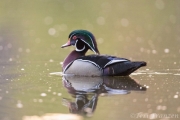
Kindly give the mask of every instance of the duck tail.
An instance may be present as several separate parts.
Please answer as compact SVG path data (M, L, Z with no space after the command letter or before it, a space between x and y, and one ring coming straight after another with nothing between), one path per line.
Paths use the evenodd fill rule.
M122 62L114 64L111 65L104 69L103 73L104 75L113 76L127 76L131 74L131 73L135 71L141 67L146 66L147 64L146 62L142 61L136 61L134 62L128 61L126 62Z
M146 66L148 64L146 62L142 61L136 61L138 62L133 62L136 64L141 67Z

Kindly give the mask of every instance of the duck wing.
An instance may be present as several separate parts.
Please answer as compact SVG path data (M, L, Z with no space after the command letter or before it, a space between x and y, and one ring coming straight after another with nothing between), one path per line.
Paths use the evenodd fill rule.
M79 60L89 62L93 64L101 69L103 69L110 65L117 63L128 61L130 61L130 60L123 58L119 58L114 56L102 55L89 55L85 56L82 56L76 59L77 60Z
M146 62L141 61L137 61L133 62L125 58L121 58L113 56L103 55L90 55L86 56L82 56L77 59L78 60L89 62L93 64L98 67L98 68L102 70L103 74L103 75L108 76L127 76L131 74L133 72L139 68L143 66L146 66Z

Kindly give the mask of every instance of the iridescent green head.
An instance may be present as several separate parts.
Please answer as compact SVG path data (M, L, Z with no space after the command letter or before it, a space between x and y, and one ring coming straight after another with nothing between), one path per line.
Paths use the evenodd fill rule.
M87 47L91 50L97 54L99 54L99 51L98 50L96 41L94 35L90 32L86 30L76 30L72 31L69 35L69 39L67 43L62 46L62 48L65 47L73 45L76 47L76 51L82 51L88 48L85 47Z

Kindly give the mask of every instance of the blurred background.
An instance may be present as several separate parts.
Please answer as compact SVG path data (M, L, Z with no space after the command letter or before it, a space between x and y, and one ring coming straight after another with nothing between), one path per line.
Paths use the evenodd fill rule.
M60 46L67 42L69 33L74 30L79 29L85 29L90 31L95 35L98 45L101 54L105 54L114 55L127 58L133 60L142 60L147 62L149 65L141 70L151 70L156 72L160 70L166 70L179 69L173 73L179 75L180 53L180 1L178 0L132 0L115 0L111 1L105 0L1 0L0 3L0 74L0 117L2 120L19 119L26 115L41 115L47 113L55 113L59 112L69 113L67 108L62 106L61 99L61 95L71 97L63 87L61 81L61 77L47 77L50 72L61 72L61 66L59 63L63 61L66 56L75 48L71 47L61 49ZM163 92L156 93L156 85L150 92L144 96L139 96L140 102L135 105L142 105L141 98L145 97L149 98L150 105L158 104L158 99L166 99L164 104L173 111L180 112L180 106L176 100L172 97L179 89L179 82L176 81L173 87L169 89L173 95L169 98L176 104L167 103L166 94L165 86L162 87ZM166 80L178 80L177 77L171 76L153 76L144 75L144 77L133 76L145 84L151 84L150 80L158 79L157 84L161 84L165 79L167 83L174 83ZM117 119L124 118L130 118L125 115L128 109L129 104L127 101L131 101L138 94L133 94L126 99L121 97L123 105L118 107L124 107L125 111L121 113L122 117L116 116L118 111L109 114L109 118L113 117ZM104 109L104 112L97 112L94 119L103 117L111 107L111 104L106 111L104 107L104 103L109 104L107 101L113 102L120 99L116 96L113 98L101 98L103 102L99 104L100 108ZM152 108L147 108L145 102L142 110L156 111L156 107ZM136 110L138 106L129 108L129 110ZM94 54L90 50L87 54ZM114 110L119 110L115 107L118 105L114 105ZM150 100L151 96L157 96ZM47 95L45 99L41 97Z
M180 39L180 12L180 2L177 0L170 1L166 0L157 0L145 1L141 0L137 1L125 0L117 0L112 2L101 0L97 1L67 0L69 1L61 0L36 0L32 1L24 0L2 0L0 3L0 48L1 60L5 58L15 60L15 59L22 60L47 60L51 59L61 61L73 48L61 49L60 46L66 42L69 34L72 30L79 29L85 29L91 31L95 36L97 40L99 49L102 54L110 54L125 57L131 57L137 59L146 59L150 54L150 58L161 57L168 54L164 53L172 53L177 54L169 57L178 57L180 53L179 45ZM3 54L8 48L8 52L12 52L11 57L7 54ZM141 53L145 54L142 57Z

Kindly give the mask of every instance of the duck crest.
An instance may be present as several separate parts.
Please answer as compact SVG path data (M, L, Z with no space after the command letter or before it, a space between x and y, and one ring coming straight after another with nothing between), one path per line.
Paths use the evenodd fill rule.
M93 51L94 53L99 54L99 49L98 51L96 40L93 34L90 32L86 30L74 30L76 31L72 31L69 36L70 41L71 40L76 40L73 38L78 38L76 39L80 40L84 42L84 44L88 45L89 49Z

